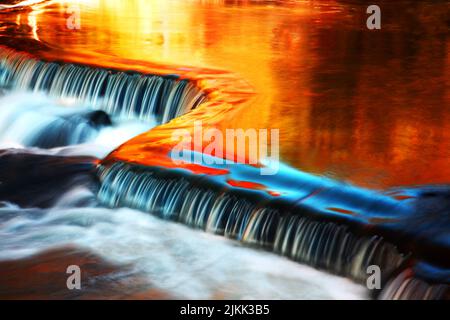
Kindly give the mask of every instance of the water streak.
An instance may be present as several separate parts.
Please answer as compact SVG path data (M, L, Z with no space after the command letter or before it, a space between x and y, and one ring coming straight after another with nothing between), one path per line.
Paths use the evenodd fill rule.
M144 120L149 120L156 117L160 123L164 123L193 109L205 100L205 94L198 90L194 84L176 75L161 76L157 75L146 75L133 72L116 71L111 69L92 68L73 64L62 64L54 62L45 62L34 59L26 55L16 53L10 50L2 50L0 57L0 86L20 90L43 91L54 97L67 100L73 99L105 111L110 114L128 118Z

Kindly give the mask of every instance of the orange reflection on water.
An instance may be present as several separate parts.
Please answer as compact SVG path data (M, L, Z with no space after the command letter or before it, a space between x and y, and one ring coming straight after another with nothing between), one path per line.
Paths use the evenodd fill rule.
M267 186L263 185L263 184L246 181L242 181L230 179L226 182L231 186L241 188L256 190L262 190L273 196L279 196L280 194L279 192L273 191L267 189Z
M200 108L191 115L173 121L169 127L189 127L195 118L209 119L208 125L224 128L279 128L281 156L283 160L303 170L324 174L377 188L396 185L450 182L450 131L449 92L450 66L447 17L450 10L445 3L420 3L412 0L399 3L383 2L383 30L372 32L365 28L365 6L338 1L319 1L283 2L209 1L137 1L56 1L35 13L36 37L53 49L43 55L49 59L61 59L113 67L179 73L199 81L200 86L211 91L210 108ZM132 141L112 155L145 162L144 148L165 145L169 128L162 127ZM81 30L67 30L67 6L80 5ZM231 73L214 71L210 69L226 70Z

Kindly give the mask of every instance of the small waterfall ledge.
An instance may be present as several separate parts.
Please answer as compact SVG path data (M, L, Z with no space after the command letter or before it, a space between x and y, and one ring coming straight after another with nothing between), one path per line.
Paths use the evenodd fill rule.
M202 120L205 127L219 127L222 119L251 104L255 95L252 87L244 81L226 72L212 70L151 65L136 66L132 63L114 62L115 69L102 68L102 66L58 63L47 57L46 61L2 47L0 55L0 83L5 87L44 91L53 96L78 99L111 113L144 119L149 112L163 124L132 139L118 148L97 165L100 187L98 196L102 203L111 207L131 207L233 239L249 245L278 253L296 261L347 277L364 284L368 276L366 267L376 264L382 271L383 287L373 293L375 297L387 299L436 299L449 298L450 270L449 250L450 218L450 188L446 186L428 186L379 192L308 174L285 166L274 176L262 176L257 173L258 167L237 163L214 165L193 162L175 165L169 154L175 143L171 138L173 130L181 128L191 131L194 121ZM87 57L74 57L72 63L79 63ZM134 71L126 71L131 64ZM238 185L232 181L245 182Z
M91 67L75 64L69 64L54 62L45 62L15 51L2 48L0 55L0 87L8 89L44 92L52 97L64 100L75 100L88 105L96 109L101 109L112 115L133 119L146 120L154 117L161 123L165 123L193 109L205 100L205 94L197 88L194 83L175 74L165 75L142 74L135 72Z

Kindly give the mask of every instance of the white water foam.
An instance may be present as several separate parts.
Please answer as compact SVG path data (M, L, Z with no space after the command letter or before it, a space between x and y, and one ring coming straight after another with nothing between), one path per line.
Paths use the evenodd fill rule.
M88 190L77 189L66 194L55 207L47 210L41 209L22 209L10 204L0 209L0 216L4 217L0 225L0 260L6 260L23 257L45 250L64 245L73 245L88 248L111 262L127 264L131 263L139 274L145 275L153 285L178 297L197 299L223 298L230 299L365 299L365 288L344 278L327 274L267 252L242 247L238 243L175 223L165 221L148 214L127 208L117 209L110 209L98 207L67 207L93 196Z
M7 93L0 98L0 148L25 148L35 137L37 133L61 118L76 113L94 111L88 106L76 104L74 101L53 99L42 93L20 92ZM156 120L144 121L124 119L113 117L111 126L103 126L94 131L84 123L77 124L71 134L71 145L58 147L44 150L37 148L27 147L39 153L66 155L79 155L94 156L101 159L117 147L133 137L150 129L156 125ZM87 135L82 143L75 144L81 140L83 135Z
M131 264L139 274L146 276L153 285L177 297L197 299L219 298L240 299L360 299L367 298L363 287L343 278L324 273L268 252L242 247L238 243L175 223L162 220L146 213L130 209L109 209L98 206L95 193L83 187L75 185L72 190L61 196L53 207L48 209L21 208L11 203L0 203L0 260L19 259L45 250L67 245L72 245L87 248L109 261L121 264ZM3 96L0 100L0 148L7 146L22 147L37 130L56 117L79 110L83 106L75 106L65 101L57 101L44 95L28 93L14 93ZM30 152L54 155L91 155L102 157L122 143L141 132L149 129L153 124L113 120L113 126L102 127L86 143L50 149L26 148Z

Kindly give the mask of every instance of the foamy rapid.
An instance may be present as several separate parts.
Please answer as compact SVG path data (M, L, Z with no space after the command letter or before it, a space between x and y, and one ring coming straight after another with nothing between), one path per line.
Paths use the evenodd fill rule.
M109 209L99 206L95 192L82 185L76 185L60 197L51 208L22 208L12 202L2 202L0 209L0 260L20 259L46 250L68 245L86 248L113 263L132 265L136 272L147 277L150 283L175 297L198 299L217 298L242 299L366 299L365 288L346 279L326 274L267 252L246 248L233 241L186 227L180 224L162 220L147 213L130 209ZM93 110L89 105L80 105L71 101L52 98L40 93L5 93L0 99L0 147L24 148L30 153L60 156L81 155L104 156L126 140L154 126L155 122L141 122L119 119L106 114L92 114Z
M55 206L49 209L23 209L7 202L0 210L0 260L25 257L38 252L64 245L73 245L88 248L111 262L122 264L132 264L136 272L146 276L153 285L177 297L197 299L219 298L240 299L361 299L366 297L364 288L346 279L326 274L309 267L303 266L273 254L243 247L232 241L200 231L193 230L182 225L161 220L151 215L131 209L108 209L95 206L95 195L87 189L76 188L65 194ZM78 203L91 202L90 207L73 207Z
M135 136L152 128L156 123L155 119L144 121L125 119L108 115L102 111L93 109L90 105L81 105L71 100L57 99L51 98L42 93L20 92L6 94L0 97L0 148L31 148L40 153L45 149L47 154L71 155L88 155L102 158L121 144Z

